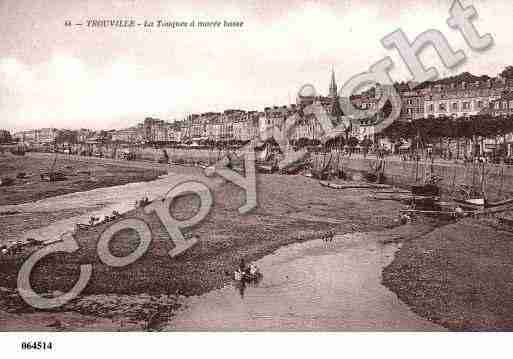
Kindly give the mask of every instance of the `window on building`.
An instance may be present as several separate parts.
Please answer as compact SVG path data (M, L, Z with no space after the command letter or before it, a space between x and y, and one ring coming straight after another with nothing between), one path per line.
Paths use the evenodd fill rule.
M470 108L470 102L466 101L462 103L464 111L465 110L469 110Z
M494 106L496 110L497 109L500 109L500 102L496 102Z
M483 103L480 99L478 102L477 100L477 108L480 109L483 107Z
M503 109L507 109L508 108L508 104L507 101L503 101L502 104Z
M445 112L446 110L446 104L444 103L440 103L439 106L439 111L441 112Z
M434 112L434 105L432 104L431 103L428 107L428 111L430 112Z
M452 103L452 109L453 111L457 111L458 109L458 104L459 103L456 102Z

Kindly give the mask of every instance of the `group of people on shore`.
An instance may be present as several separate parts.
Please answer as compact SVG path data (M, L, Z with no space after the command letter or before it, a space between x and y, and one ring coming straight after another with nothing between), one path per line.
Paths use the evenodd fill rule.
M96 224L114 221L120 217L121 215L118 211L114 210L112 213L112 215L105 215L102 221L99 217L91 216L88 223L91 226L95 226Z

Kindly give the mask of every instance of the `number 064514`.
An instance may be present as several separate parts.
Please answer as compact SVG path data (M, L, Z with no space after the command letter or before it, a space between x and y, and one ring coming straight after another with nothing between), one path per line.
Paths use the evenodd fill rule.
M53 346L52 342L47 342L35 341L33 342L22 342L21 345L21 349L24 350L51 350Z

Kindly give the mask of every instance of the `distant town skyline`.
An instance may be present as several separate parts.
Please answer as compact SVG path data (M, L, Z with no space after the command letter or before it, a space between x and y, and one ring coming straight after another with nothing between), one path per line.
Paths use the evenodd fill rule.
M513 40L508 31L509 17L513 10L513 3L508 0L484 0L462 1L463 6L474 5L480 16L473 22L481 33L492 33L496 44L484 53L471 52L458 32L451 29L446 24L452 0L405 0L388 3L375 0L248 2L244 4L222 1L192 1L187 5L155 0L149 5L137 0L120 0L108 3L97 0L85 2L7 0L0 3L0 30L4 36L0 48L0 127L12 131L46 127L67 128L116 129L129 127L150 116L165 120L180 119L187 114L238 108L246 110L261 110L267 106L295 103L296 91L305 83L312 83L321 94L327 95L331 68L334 67L339 85L355 74L362 72L384 56L390 56L396 65L391 74L395 81L406 81L410 76L397 53L383 48L379 42L382 37L401 27L411 40L426 29L439 29L448 39L454 49L463 49L467 54L467 62L450 73L444 70L433 49L426 49L421 57L427 65L438 66L441 76L449 76L466 71L494 76L512 62L507 51L513 47ZM180 20L223 20L244 21L244 27L237 29L185 30L64 27L65 21L84 22L88 19Z

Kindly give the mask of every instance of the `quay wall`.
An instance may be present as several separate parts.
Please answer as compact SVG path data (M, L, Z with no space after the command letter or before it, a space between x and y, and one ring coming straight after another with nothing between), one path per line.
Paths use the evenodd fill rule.
M143 160L151 160L149 161L158 160L166 150L171 162L185 161L188 162L200 162L213 164L221 158L222 152L218 150L200 149L192 149L170 148L152 149L154 148L144 148L137 151L137 157Z
M454 196L463 187L473 187L480 191L484 178L484 187L487 197L493 201L509 198L513 198L513 166L487 163L452 163L448 161L442 161L431 163L427 161L405 161L395 158L386 158L382 160L373 157L364 159L361 154L354 157L349 157L337 152L333 152L330 167L342 169L348 172L369 172L378 165L380 161L384 161L384 174L388 183L406 187L416 184L421 184L433 174L442 179L439 183L443 194ZM212 164L221 158L222 154L219 150L199 149L172 149L166 149L171 161L202 162ZM330 153L312 153L311 157L314 168L319 168L329 159ZM142 156L149 160L158 158L162 154L162 150L148 149L143 150Z
M500 200L513 197L513 166L484 163L474 163L461 164L445 162L436 163L394 160L384 159L384 174L387 182L400 186L409 186L422 183L433 174L441 178L439 184L443 193L451 195L457 193L462 186L474 187L480 190L482 186L483 176L485 193L490 200ZM369 172L379 164L380 160L375 158L352 158L344 157L338 160L338 167L347 172ZM322 162L316 154L313 159ZM337 160L332 163L337 168Z

